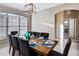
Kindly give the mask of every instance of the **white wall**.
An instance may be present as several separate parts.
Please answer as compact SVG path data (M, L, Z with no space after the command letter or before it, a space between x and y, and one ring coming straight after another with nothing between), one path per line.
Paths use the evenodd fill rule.
M45 11L46 12L42 11L32 17L32 31L36 31L36 32L46 32L46 33L50 33L50 35L52 35L52 36L49 36L53 38L52 36L53 36L53 33L50 33L51 30L53 32L54 31L54 20L53 19L52 13L49 10L48 11ZM52 19L52 20L51 20Z
M54 20L55 22L55 17L54 17L56 13L60 12L64 10L79 10L79 4L76 3L72 4L74 3L70 4L65 4L52 8L47 9L42 11L35 15L33 15L32 20L32 31L45 32L46 32L50 34L50 38L53 39L55 35L54 32L55 32L54 29L55 24L54 26L55 23ZM43 24L42 25L42 23L43 23ZM46 24L46 25L45 26L45 24Z
M63 12L58 12L60 13L56 14L56 38L58 39L63 38L63 26L64 14Z

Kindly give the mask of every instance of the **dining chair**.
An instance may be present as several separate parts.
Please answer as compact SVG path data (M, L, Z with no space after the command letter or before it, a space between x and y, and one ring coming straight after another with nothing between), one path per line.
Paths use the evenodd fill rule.
M49 33L41 33L40 37L41 36L43 36L45 40L48 40L49 36Z
M13 51L12 56L14 56L16 51L18 51L20 56L20 50L19 46L18 39L16 36L12 35L11 38L12 36L13 47Z
M66 45L64 49L63 54L62 54L58 52L53 50L51 55L49 56L67 56L71 45L71 39L69 38Z
M15 35L18 34L18 31L11 31L11 35Z
M12 40L11 35L8 35L9 43L9 47L10 45L9 49L9 53L10 55L11 47L13 48L13 44Z
M25 56L30 56L31 55L30 51L29 42L20 38L18 38L19 45L20 49L20 55Z
M18 40L20 48L20 55L25 56L37 56L38 54L30 47L29 42L29 41L21 39L23 38L18 38Z

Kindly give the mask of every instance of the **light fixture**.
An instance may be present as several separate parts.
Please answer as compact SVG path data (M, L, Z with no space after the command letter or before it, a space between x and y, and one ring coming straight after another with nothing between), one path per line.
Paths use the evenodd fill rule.
M70 15L71 14L71 10L67 10L67 15Z
M28 15L31 15L35 13L36 15L36 6L32 3L24 5L24 9L23 12Z

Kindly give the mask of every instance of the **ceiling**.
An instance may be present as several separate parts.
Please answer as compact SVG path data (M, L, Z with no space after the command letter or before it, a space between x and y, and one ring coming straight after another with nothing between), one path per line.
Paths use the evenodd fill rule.
M34 3L37 9L37 11L41 11L47 9L48 8L55 7L64 3ZM0 7L1 6L12 8L23 11L23 8L25 4L28 4L26 3L0 3Z

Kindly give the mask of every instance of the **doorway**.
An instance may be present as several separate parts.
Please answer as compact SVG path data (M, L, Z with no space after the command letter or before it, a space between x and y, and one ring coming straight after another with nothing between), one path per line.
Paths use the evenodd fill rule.
M78 35L79 31L79 11L77 10L65 10L61 12L60 12L55 15L55 38L58 39L62 38L67 39L71 37L71 38L75 39L79 39L79 33Z

